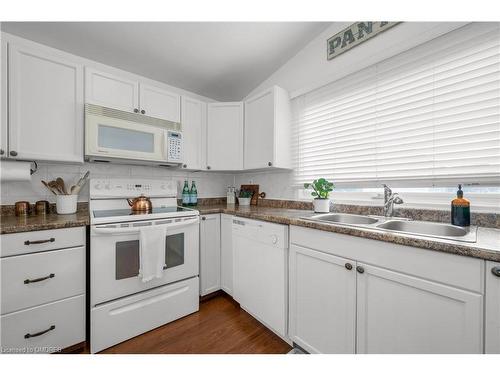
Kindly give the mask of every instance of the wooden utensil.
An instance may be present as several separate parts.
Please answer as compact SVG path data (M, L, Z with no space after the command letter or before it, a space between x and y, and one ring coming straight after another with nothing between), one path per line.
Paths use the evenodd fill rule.
M57 195L62 195L64 194L62 190L60 189L59 184L58 184L53 180L48 183L49 187L50 187L56 191L57 191Z
M53 188L49 186L49 183L45 182L47 181L41 180L42 184L51 192L55 195L59 195L58 194Z
M60 192L61 190L63 194L68 195L68 192L66 190L65 184L63 179L61 177L57 177L56 179L56 183L58 184Z

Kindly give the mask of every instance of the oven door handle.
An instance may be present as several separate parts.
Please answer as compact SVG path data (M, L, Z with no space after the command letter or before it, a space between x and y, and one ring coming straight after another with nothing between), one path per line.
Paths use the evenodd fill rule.
M95 233L100 234L104 234L137 233L139 232L141 228L146 227L148 228L153 227L160 227L160 228L164 227L168 229L181 227L186 226L193 224L199 223L198 216L194 219L177 222L165 224L154 226L144 226L119 228L101 227L93 227L92 230Z

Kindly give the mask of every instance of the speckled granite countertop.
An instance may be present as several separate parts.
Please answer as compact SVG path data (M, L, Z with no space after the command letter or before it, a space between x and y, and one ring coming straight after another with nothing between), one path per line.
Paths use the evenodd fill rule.
M349 227L336 224L314 222L303 218L314 215L312 211L306 210L288 209L252 206L248 207L228 206L224 204L217 205L202 205L195 207L202 214L224 213L252 219L267 221L287 225L293 225L326 231L388 242L409 246L419 247L431 250L495 261L500 262L500 229L478 227L477 242L471 243L427 237L402 234L371 228Z
M72 227L85 226L89 224L89 214L87 209L80 209L75 214L63 215L59 215L55 213L51 213L46 215L30 215L21 217L17 217L13 214L7 215L2 215L0 218L0 234L5 234L52 229L68 228Z
M224 204L208 204L194 207L203 215L222 213L287 225L293 225L326 231L417 247L438 251L500 262L500 229L479 227L477 235L477 242L472 243L395 233L373 228L350 227L334 224L315 222L302 218L314 215L313 211L309 210L254 206L247 207L231 206ZM44 216L32 215L25 217L17 217L13 215L2 215L0 219L0 234L5 234L41 230L65 228L89 225L89 214L87 208L81 207L76 214L68 215L59 215L52 213Z

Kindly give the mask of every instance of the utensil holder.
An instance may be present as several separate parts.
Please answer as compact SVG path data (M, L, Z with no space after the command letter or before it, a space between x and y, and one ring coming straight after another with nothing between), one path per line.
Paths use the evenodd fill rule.
M77 209L77 203L78 195L57 195L56 200L56 210L57 214L72 214L76 213Z

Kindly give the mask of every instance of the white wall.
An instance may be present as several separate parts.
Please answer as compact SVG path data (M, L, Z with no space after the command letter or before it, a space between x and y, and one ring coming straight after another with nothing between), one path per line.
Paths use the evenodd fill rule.
M149 178L173 181L177 184L178 196L180 198L184 180L195 181L198 189L199 198L216 197L225 197L227 187L233 185L234 177L230 174L198 172L188 172L181 170L171 170L160 167L89 163L81 164L70 164L44 163L40 162L38 170L31 178L31 182L2 182L0 186L1 198L1 205L12 204L20 200L26 200L32 203L45 199L55 203L55 196L42 185L41 180L48 181L62 176L66 183L73 184L90 169L90 178L129 178L134 179ZM88 183L79 195L79 201L88 201Z
M352 23L334 23L322 33L315 38L298 53L252 91L247 97L264 90L274 85L278 85L289 91L292 97L300 95L388 58L464 25L464 22L403 22L337 57L332 60L327 60L327 39L351 24Z

